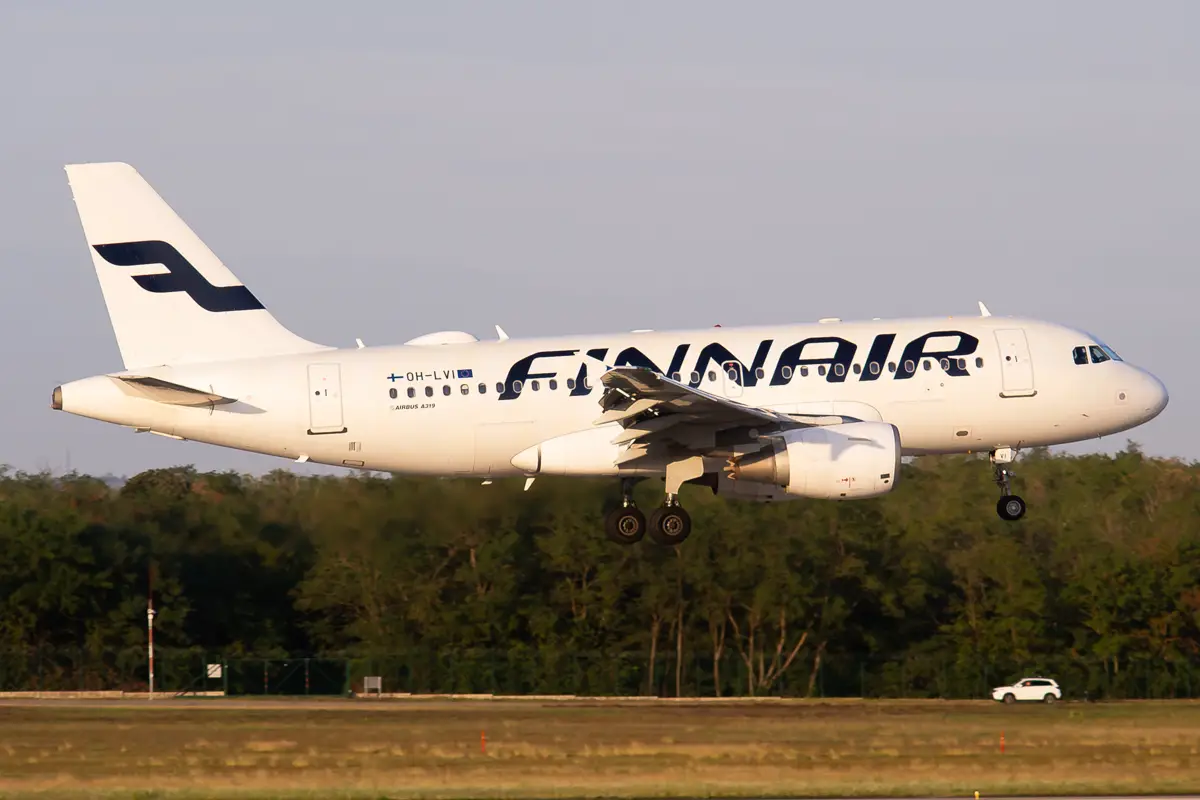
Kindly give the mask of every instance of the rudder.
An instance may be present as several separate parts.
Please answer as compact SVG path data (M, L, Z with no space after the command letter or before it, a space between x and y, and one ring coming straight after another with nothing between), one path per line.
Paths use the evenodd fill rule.
M286 330L181 219L133 167L123 162L66 165L65 169L125 367L130 368L287 354L325 349Z

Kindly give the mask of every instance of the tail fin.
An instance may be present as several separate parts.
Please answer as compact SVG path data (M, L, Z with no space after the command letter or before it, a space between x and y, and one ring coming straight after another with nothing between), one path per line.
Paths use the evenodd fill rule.
M297 353L325 348L296 336L278 323L248 289L240 282L131 166L120 162L66 165L67 175L123 360L127 369L151 366Z

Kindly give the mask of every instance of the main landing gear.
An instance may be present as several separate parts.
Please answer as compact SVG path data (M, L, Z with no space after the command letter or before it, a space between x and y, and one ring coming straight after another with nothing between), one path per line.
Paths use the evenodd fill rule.
M1015 521L1021 519L1026 511L1026 503L1022 498L1012 493L1011 484L1012 471L1008 466L1015 460L1015 452L1011 447L998 448L991 453L991 460L994 470L994 478L1001 492L1001 496L996 505L998 515L1005 521Z
M687 538L691 530L690 516L679 504L676 495L668 494L664 505L651 512L648 520L634 504L632 496L633 479L623 477L621 481L622 491L622 505L607 514L605 521L606 536L611 540L620 544L630 545L639 542L647 533L656 544L668 546L678 545Z
M679 504L677 498L673 495L668 495L665 504L651 513L648 523L649 527L648 531L652 540L658 544L668 546L675 546L683 542L689 535L691 531L691 523L690 516Z

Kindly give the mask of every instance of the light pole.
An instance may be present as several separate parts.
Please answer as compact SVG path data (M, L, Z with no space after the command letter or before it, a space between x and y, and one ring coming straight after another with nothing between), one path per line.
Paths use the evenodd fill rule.
M152 700L154 692L154 655L153 632L153 623L155 612L151 598L148 602L147 616L148 626L149 677L149 695L148 699Z

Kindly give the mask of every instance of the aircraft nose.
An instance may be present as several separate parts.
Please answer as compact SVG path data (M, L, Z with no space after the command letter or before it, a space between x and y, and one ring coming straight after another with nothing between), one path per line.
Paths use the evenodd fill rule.
M1169 394L1164 384L1157 377L1146 371L1140 370L1132 399L1139 411L1143 412L1142 422L1148 421L1158 416L1165 408L1169 401Z
M1163 413L1163 410L1170 401L1170 397L1166 391L1166 385L1160 380L1153 375L1147 372L1146 377L1147 388L1146 386L1147 407L1150 412L1151 419Z

